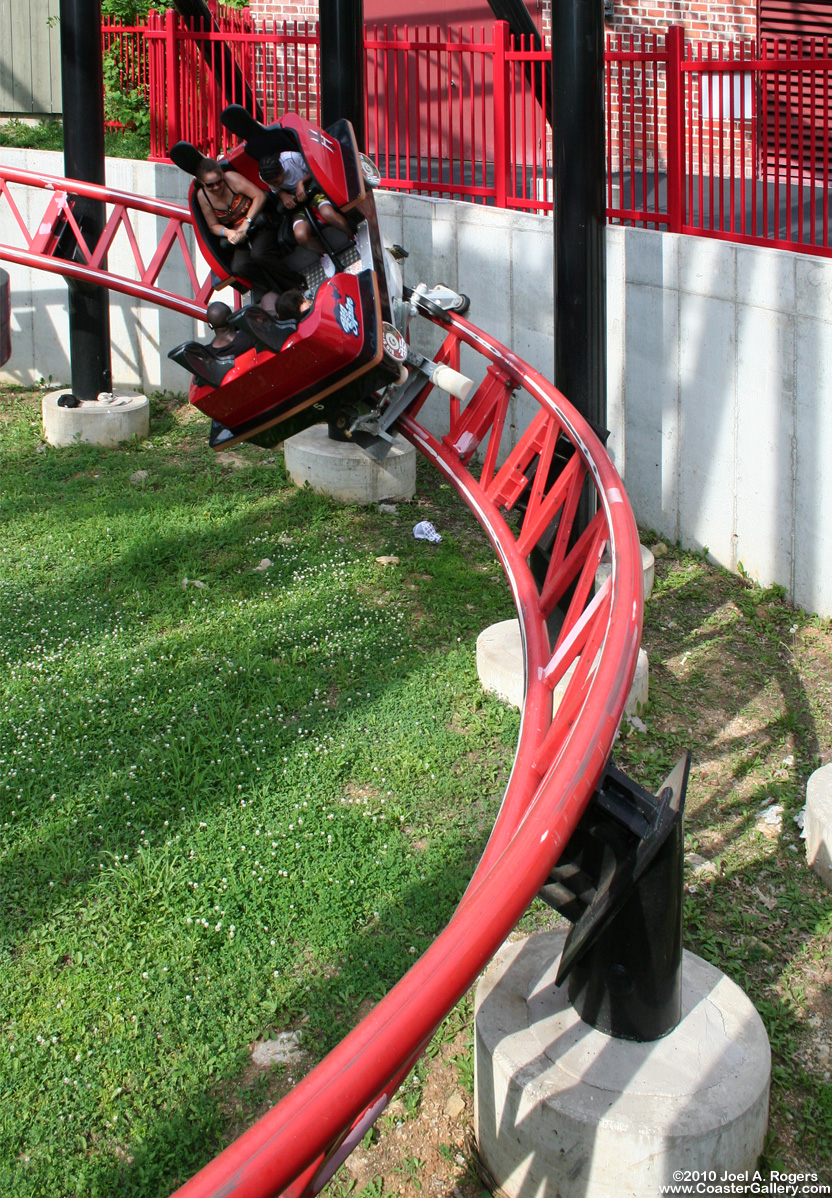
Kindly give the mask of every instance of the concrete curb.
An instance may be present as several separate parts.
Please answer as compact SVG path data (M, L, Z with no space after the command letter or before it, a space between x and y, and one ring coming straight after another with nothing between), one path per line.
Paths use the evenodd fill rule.
M559 930L504 944L478 985L476 997L475 1072L475 1127L480 1154L500 1193L510 1198L652 1198L682 1170L717 1170L716 1176L753 1170L762 1151L767 1123L771 1051L763 1023L747 996L715 967L686 951L683 958L682 1022L664 1038L645 1044L613 1039L584 1024L569 1003L566 990L553 985L566 932Z
M416 452L413 446L398 434L394 438L393 444L382 461L378 461L354 443L330 440L326 424L317 424L286 440L284 446L285 466L296 486L308 485L315 491L347 503L368 504L384 500L407 501L414 497L416 486Z
M149 401L145 395L113 396L111 401L84 401L76 408L58 407L58 398L69 393L69 388L45 394L42 401L42 417L45 440L54 447L65 447L80 441L106 447L114 447L134 437L145 438L149 432Z
M804 824L807 859L809 864L821 878L828 888L832 889L832 765L827 765L813 772L807 783L807 797Z

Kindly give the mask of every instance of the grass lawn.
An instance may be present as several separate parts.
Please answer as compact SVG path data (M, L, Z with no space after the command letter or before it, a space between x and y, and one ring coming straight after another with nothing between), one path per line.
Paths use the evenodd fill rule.
M206 420L170 398L155 401L150 440L118 452L85 447L54 451L40 440L38 395L6 394L0 410L3 540L0 550L0 872L0 1002L3 1030L0 1119L0 1194L164 1195L216 1152L240 1118L234 1088L256 1039L300 1027L307 1061L318 1058L352 1026L359 1005L382 995L448 919L466 883L494 814L517 735L518 716L480 694L472 647L482 623L511 614L507 587L484 538L435 477L423 480L432 500L400 508L398 516L344 507L288 485L281 459L250 446L221 459L206 448ZM441 546L413 540L411 525L429 514L446 536ZM381 555L398 555L399 566L377 564Z
M424 466L417 500L391 514L339 505L288 484L280 456L246 446L219 458L206 447L207 421L171 395L154 398L149 440L114 451L48 448L40 438L39 393L5 390L0 397L0 905L0 1193L11 1198L169 1194L315 1062L404 971L448 919L482 848L510 768L520 717L480 692L473 643L482 626L513 614L508 589L492 550L453 492ZM830 1089L832 900L806 865L794 822L809 772L832 757L832 637L828 626L694 556L672 549L660 562L644 625L652 695L643 730L625 728L619 758L638 781L655 786L687 746L694 752L687 825L686 944L738 980L763 1014L775 1052L768 1165L813 1168L830 1180L832 1129ZM424 1064L333 1184L335 1191L417 1195L427 1174L478 1195L470 1148L470 1003L447 1020ZM298 1064L254 1069L250 1046L287 1030L300 1034ZM440 546L412 540L412 525L431 518L445 538ZM445 1112L449 1088L463 1097L437 1133L432 1103ZM780 828L758 818L772 800L784 807ZM552 920L538 903L522 925L528 930Z

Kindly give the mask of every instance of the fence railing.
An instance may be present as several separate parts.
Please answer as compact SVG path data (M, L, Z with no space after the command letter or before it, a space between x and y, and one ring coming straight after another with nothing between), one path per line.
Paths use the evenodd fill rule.
M827 39L722 43L687 43L682 28L674 26L663 36L607 35L605 71L607 139L607 216L610 221L832 255L829 224L831 56ZM489 29L372 27L365 34L368 151L378 160L385 188L546 213L553 207L551 142L546 121L548 51L511 38L506 22L495 22ZM104 24L104 45L127 87L144 95L150 112L151 159L166 160L170 144L184 137L212 156L229 147L219 117L226 103L255 103L268 123L288 109L319 119L318 34L315 23L255 24L247 15L226 11L209 31L170 11L150 14L145 25Z

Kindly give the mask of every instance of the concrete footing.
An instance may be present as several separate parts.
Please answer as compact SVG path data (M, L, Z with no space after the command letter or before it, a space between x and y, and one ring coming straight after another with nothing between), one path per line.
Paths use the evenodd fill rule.
M827 765L815 771L808 780L804 827L807 857L809 864L818 874L829 888L832 889L832 765Z
M285 468L295 484L301 486L308 483L313 490L348 503L367 504L385 500L408 501L414 497L416 486L416 452L413 446L399 435L395 436L392 445L382 460L378 460L353 443L330 440L326 424L318 424L284 441Z
M645 602L649 597L653 587L655 572L655 561L653 553L648 547L640 545L642 563L643 583L643 597ZM596 592L602 586L611 572L611 562L606 553L598 567L595 578L595 588Z
M567 933L558 931L504 944L478 985L476 997L475 1070L475 1124L479 1154L499 1193L511 1198L654 1198L679 1170L717 1170L716 1176L753 1170L763 1146L767 1122L771 1051L761 1018L743 992L717 969L692 954L684 952L682 1022L665 1038L645 1044L613 1039L584 1024L567 1001L566 986L554 988L558 959Z
M491 625L480 633L477 640L477 670L482 687L521 710L524 697L524 668L520 627L516 618ZM626 715L634 715L647 703L649 695L649 664L646 652L639 649L636 671L625 708ZM556 711L574 671L573 664L553 692L553 702Z
M58 406L58 398L70 392L66 389L45 394L42 401L42 418L45 440L55 447L67 446L80 441L111 448L134 437L145 438L149 432L149 401L145 395L116 395L109 398L92 401L82 401L79 406L73 408Z

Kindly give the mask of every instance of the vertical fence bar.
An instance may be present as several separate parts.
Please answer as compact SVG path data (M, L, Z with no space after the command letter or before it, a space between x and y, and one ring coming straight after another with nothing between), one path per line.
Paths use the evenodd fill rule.
M624 94L624 59L619 57L617 69L618 117L618 168L619 190L619 207L623 208L623 200L625 148L624 136L626 116ZM624 35L618 35L618 47L623 53L624 45Z
M510 157L510 125L507 121L509 81L508 71L509 25L503 20L494 23L493 34L493 56L494 134L494 191L496 206L506 208L507 194L507 185Z
M810 115L809 138L810 142L809 151L810 156L809 167L810 178L809 183L809 236L810 244L816 245L816 156L817 152L816 141L816 101L815 72L812 68L808 73L810 86L809 99ZM814 58L816 54L814 38L811 44L810 58Z
M823 73L823 102L822 106L823 122L823 199L822 203L823 223L823 232L822 245L827 248L829 244L829 189L830 185L829 124L830 120L829 87L829 70L825 69ZM822 45L823 59L829 59L829 40L825 35Z
M487 66L490 67L490 77L492 85L492 98L493 94L494 64L495 57L493 47L491 52L483 55L481 63L480 81L481 86L480 123L480 135L482 147L481 162L481 176L480 181L483 188L487 187L487 177L488 128L486 102L486 80L488 76Z
M740 63L741 67L739 77L740 113L739 117L740 129L739 137L740 153L740 230L742 234L746 235L746 153L745 149L747 122L748 116L745 103L745 88L746 72L744 68L748 47L746 42L742 42L740 48Z
M667 30L665 45L667 55L666 74L667 172L669 232L681 233L684 221L684 94L682 82L682 64L684 49L684 30L682 26L674 25Z
M605 117L606 165L606 204L609 220L609 213L612 206L612 175L613 171L612 150L613 143L612 136L612 93L611 46L611 35L607 32L605 36L605 70L604 74L605 92Z
M797 242L801 244L804 240L805 207L808 169L806 140L807 136L804 123L806 111L804 84L807 74L805 70L799 68L796 74L796 81L798 116L797 125L797 166L798 170L797 187L798 200L797 205L798 216L797 225ZM798 44L798 58L803 60L803 43L801 40Z
M174 10L168 9L165 14L166 95L167 99L167 150L181 138L179 91L179 64L177 38L178 15Z

